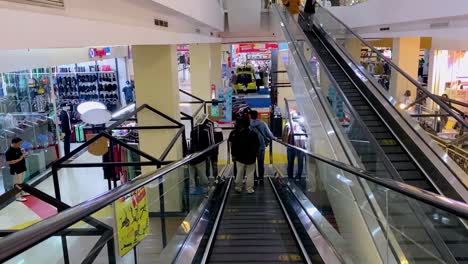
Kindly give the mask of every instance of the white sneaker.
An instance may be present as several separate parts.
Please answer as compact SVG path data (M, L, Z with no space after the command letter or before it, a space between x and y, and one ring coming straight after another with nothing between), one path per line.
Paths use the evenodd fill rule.
M238 193L242 193L242 189L240 188L235 188L235 191Z
M247 191L248 194L252 194L256 192L255 191L254 189L251 189Z
M21 198L16 198L16 201L21 202L25 202L28 200L26 198L20 197Z

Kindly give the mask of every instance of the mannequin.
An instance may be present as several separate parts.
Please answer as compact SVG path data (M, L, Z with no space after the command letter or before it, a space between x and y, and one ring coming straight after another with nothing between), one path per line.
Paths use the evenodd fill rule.
M64 146L64 153L66 157L70 152L70 140L72 131L71 128L71 121L69 112L70 110L70 105L66 104L62 106L62 109L60 113L60 123Z

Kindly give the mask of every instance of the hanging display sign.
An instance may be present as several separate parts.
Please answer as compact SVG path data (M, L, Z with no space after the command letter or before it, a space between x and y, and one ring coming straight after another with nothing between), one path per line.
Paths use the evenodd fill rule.
M189 45L183 44L179 44L181 45L177 45L177 52L189 52Z
M237 48L236 49L236 53L257 53L266 52L270 50L271 49L276 49L278 48L278 44L276 43L242 43L244 44L239 44Z
M223 103L220 103L222 111L221 110L222 117L219 122L225 123L229 123L232 122L232 102L233 92L232 88L228 87L223 88L219 86L218 91L218 100Z
M129 252L150 233L148 204L147 199L147 193L144 186L131 194L120 199L115 202L115 215L119 249L120 256L124 256Z
M101 58L106 56L110 56L111 54L111 49L110 47L106 47L104 48L90 48L89 50L89 54L90 58L94 58L98 57Z

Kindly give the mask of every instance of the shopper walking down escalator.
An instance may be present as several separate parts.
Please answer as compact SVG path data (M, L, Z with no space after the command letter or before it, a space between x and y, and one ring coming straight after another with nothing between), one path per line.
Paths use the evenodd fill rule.
M306 132L304 125L299 122L299 117L297 113L292 113L292 122L287 122L283 130L282 141L294 146L305 149L307 137ZM302 178L303 166L305 157L304 153L291 147L287 147L287 173L289 179L294 179L294 164L296 157L298 166L295 180L298 181Z
M265 85L263 83L264 73L260 66L259 66L256 72L255 73L256 85L257 89L257 93L261 92L260 91L261 86Z
M297 22L298 18L300 9L299 8L300 4L300 0L282 0L283 4L283 5L287 7L289 12L294 18Z
M235 189L239 194L243 189L243 176L246 175L246 189L247 193L252 194L254 193L254 179L255 165L260 145L257 134L249 128L250 124L249 119L243 118L239 120L238 128L239 130L231 136L231 153L237 164L237 172L235 180Z
M309 25L309 29L312 29L313 21L313 16L315 13L315 8L316 0L307 0L305 4L304 10L305 18L307 22Z
M264 179L264 167L265 151L274 137L267 124L263 121L258 119L258 111L251 111L250 114L251 119L250 126L251 130L257 133L259 141L260 146L259 151L257 162L258 168L257 174L259 183L262 183Z

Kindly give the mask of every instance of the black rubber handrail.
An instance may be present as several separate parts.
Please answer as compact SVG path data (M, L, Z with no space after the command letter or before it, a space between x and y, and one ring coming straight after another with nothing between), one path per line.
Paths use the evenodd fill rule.
M84 218L107 206L120 198L133 192L146 185L187 164L191 161L203 155L205 155L226 141L225 140L217 144L211 146L203 151L190 155L179 161L174 162L152 173L140 176L129 182L111 190L95 198L88 200L60 213L35 224L29 227L16 232L0 240L0 264L18 255L47 239L55 234L80 221Z
M464 219L468 220L468 204L461 202L424 190L405 183L389 179L379 178L362 169L313 153L306 150L286 143L279 140L275 139L276 142L290 148L300 151L308 156L350 173L358 177L385 187L399 193L435 207L453 214Z

